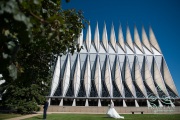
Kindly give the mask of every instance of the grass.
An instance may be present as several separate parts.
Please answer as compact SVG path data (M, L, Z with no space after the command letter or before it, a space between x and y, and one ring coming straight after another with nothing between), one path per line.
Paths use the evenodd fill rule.
M17 114L8 114L0 113L0 120L2 120L16 117L22 116L23 115Z
M103 114L104 115L96 114L48 114L47 116L47 120L115 120L115 119L107 117L107 115ZM123 114L121 115L125 117L125 120L180 120L180 114ZM42 115L38 116L37 116L30 118L24 120L38 120L42 119Z

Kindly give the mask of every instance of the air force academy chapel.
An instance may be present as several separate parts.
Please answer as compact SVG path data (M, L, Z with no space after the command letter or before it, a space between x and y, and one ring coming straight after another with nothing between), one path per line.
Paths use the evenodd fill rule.
M115 106L121 106L125 107L130 106L136 106L134 107L144 106L151 107L151 102L152 96L156 98L152 103L161 106L166 106L165 102L162 102L164 98L174 98L178 97L178 93L176 87L172 78L164 57L159 46L151 27L149 29L149 38L147 35L143 27L142 30L142 40L140 40L140 37L136 27L134 27L134 40L132 40L129 27L127 25L125 41L123 36L123 32L121 26L119 28L118 35L116 38L114 30L114 26L111 27L110 39L109 41L106 29L106 25L104 25L102 36L102 40L100 40L99 30L97 25L95 31L94 37L91 36L91 29L89 24L85 40L83 40L83 31L78 39L78 43L84 48L80 52L76 52L72 55L71 53L56 58L56 63L54 66L54 72L51 86L51 90L49 96L51 105L70 106L107 106L112 99ZM169 106L175 106L171 100Z

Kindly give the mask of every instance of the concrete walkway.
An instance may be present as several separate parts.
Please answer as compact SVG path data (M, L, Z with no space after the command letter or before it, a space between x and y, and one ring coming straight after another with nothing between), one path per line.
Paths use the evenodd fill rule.
M43 117L43 112L41 111L39 112L38 112L35 114L23 115L25 116L18 117L7 119L5 120L21 120L29 118L40 115ZM79 112L47 112L47 114L53 114L51 113L60 114L105 114L103 113L93 113Z
M23 115L25 116L18 117L7 119L5 120L21 120L29 118L40 115L43 117L43 112L39 111L41 112L38 112L35 114ZM47 114L53 114L51 113L62 114L72 114L72 112L47 112ZM88 113L78 112L73 112L73 114L92 114L92 113ZM94 114L105 114L103 113L93 113Z
M42 113L38 113L36 114L32 114L26 115L19 117L18 117L7 119L5 120L22 120L28 118L34 117L35 116L42 115Z

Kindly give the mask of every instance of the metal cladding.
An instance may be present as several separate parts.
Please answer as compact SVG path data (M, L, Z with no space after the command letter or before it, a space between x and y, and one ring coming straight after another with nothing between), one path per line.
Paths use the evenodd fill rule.
M151 107L149 99L151 99L152 95L157 98L157 104L163 106L160 100L164 97L170 98L174 98L179 97L177 90L163 55L161 51L151 27L150 26L149 33L149 39L146 33L144 27L142 27L142 39L141 41L136 26L134 28L134 41L132 39L129 27L127 25L126 34L126 41L124 41L123 33L120 25L117 40L116 37L113 23L112 25L109 40L108 36L105 22L102 34L102 40L100 40L99 30L97 22L94 36L94 40L92 40L91 33L91 28L89 24L87 31L86 38L83 42L83 30L81 33L77 41L80 46L83 46L83 49L79 52L75 52L73 55L69 53L60 57L60 56L57 57L55 66L54 67L54 73L51 86L51 91L48 97L53 99L58 98L60 101L59 105L67 104L69 102L63 100L71 99L72 103L71 105L74 106L78 105L80 103L78 101L82 99L81 103L84 103L84 106L90 106L92 103L92 99L96 101L98 107L104 105L104 100L121 100L123 108L129 106L128 100L134 100L134 106L139 107L140 105L138 103L140 99L144 100L147 104L148 108L150 105ZM171 106L174 106L171 100Z

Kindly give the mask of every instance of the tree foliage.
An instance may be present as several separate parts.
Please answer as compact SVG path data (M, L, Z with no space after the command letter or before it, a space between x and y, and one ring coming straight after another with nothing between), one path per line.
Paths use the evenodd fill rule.
M3 93L1 103L9 108L14 109L22 113L26 113L31 112L38 109L37 105L42 103L46 97L44 97L49 91L50 82L51 78L51 67L55 56L60 54L64 54L67 52L73 53L76 50L80 51L81 47L77 44L77 39L79 36L82 29L87 22L84 18L81 11L77 11L74 9L62 10L60 0L1 0L0 3L0 74L3 74L1 79L5 79L5 83L1 85L0 92Z

